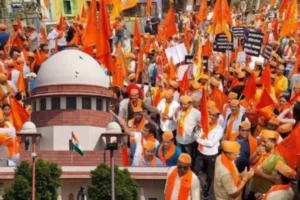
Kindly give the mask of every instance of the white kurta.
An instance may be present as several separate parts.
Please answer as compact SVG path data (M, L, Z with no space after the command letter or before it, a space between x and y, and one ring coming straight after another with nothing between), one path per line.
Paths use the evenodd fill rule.
M173 119L169 120L170 119L163 121L160 118L160 127L162 131L170 130L173 131L176 129L176 123ZM176 111L180 105L179 104L179 103L174 100L170 103L168 116L169 118L173 117ZM157 107L160 113L164 113L164 112L166 105L166 100L164 99L162 99L159 103Z
M190 193L188 197L188 200L200 200L200 196L201 190L200 183L198 178L193 172L192 177L192 181L191 186ZM179 200L178 198L181 182L181 178L177 173L175 180L171 197L171 200ZM167 177L168 176L169 178L169 176L176 167L177 166L174 166L169 169ZM165 188L165 193L166 191L166 190L168 182L168 177L167 180Z
M293 200L294 194L293 190L290 188L287 190L281 190L272 192L267 196L267 200Z

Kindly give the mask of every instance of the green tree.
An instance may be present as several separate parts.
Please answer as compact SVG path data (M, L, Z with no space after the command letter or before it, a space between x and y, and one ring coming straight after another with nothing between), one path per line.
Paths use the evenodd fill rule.
M88 186L88 190L90 199L96 199L107 200L111 199L111 168L105 164L100 164L95 170L91 171L91 184ZM116 166L114 166L115 176L115 195L116 199L129 200L137 200L138 198L138 186L136 182L133 178L132 179L129 172L127 169L121 170Z
M58 196L57 192L57 188L61 186L61 182L60 177L62 172L59 166L55 163L45 162L40 158L36 163L36 200L56 200ZM14 199L23 200L27 200L31 198L32 173L32 169L30 164L26 162L22 162L15 170L15 179L13 185L9 188L5 190L4 199L7 200L16 200Z

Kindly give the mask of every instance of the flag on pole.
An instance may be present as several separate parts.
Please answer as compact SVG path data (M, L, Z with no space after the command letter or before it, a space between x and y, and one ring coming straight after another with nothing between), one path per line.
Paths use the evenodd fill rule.
M73 132L72 133L72 151L74 151L81 155L82 157L84 154L84 153L80 145L79 141Z

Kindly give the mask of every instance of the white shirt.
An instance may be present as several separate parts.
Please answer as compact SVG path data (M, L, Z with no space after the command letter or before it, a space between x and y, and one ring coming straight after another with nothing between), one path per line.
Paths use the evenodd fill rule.
M220 143L219 141L222 139L223 135L224 129L218 124L215 128L210 131L209 130L208 138L206 139L201 139L201 138L203 134L202 129L201 130L196 132L195 135L195 136L197 143L203 145L203 150L199 152L203 153L202 154L210 156L211 155L216 155L218 152L218 150Z
M164 121L163 122L161 118L160 123L160 127L162 131L170 130L173 131L177 128L176 123L173 119L168 119ZM176 111L180 105L179 104L179 103L174 100L170 103L168 116L169 118L173 117ZM159 103L157 107L160 113L164 113L164 112L166 105L166 99L162 99Z
M234 121L232 130L231 134L234 133L238 132L239 131L239 127L241 123L243 120L242 118L243 118L244 113L240 112L240 113L237 119ZM230 122L230 118L227 117L225 120L227 121L225 123L226 127L227 129ZM246 116L244 117L245 119L244 121L246 121L250 123L250 122Z
M39 47L40 43L39 39L40 39L38 34L35 32L31 34L28 38L28 39L30 42L30 51L34 51Z
M131 52L131 40L129 39L125 39L124 42L124 52Z
M180 95L178 91L175 91L173 95L173 99L177 102L179 102L180 98Z
M67 41L66 41L65 37L63 37L59 39L58 40L57 38L61 35L56 31L58 30L54 29L48 34L47 39L48 40L49 40L49 49L54 49L55 47L55 40L57 39L57 43L59 47L60 46L64 46L67 45ZM53 42L50 43L50 41L51 41Z
M10 127L6 128L0 128L0 133L4 134L2 133L9 135L13 140L16 136L16 130L12 124L8 122L4 122Z
M14 69L11 71L11 80L14 85L17 86L17 83L20 72L18 70Z
M135 73L136 67L136 62L133 60L132 60L129 65L128 69L128 73Z
M190 200L200 200L200 195L201 191L200 182L197 176L193 173L192 174L192 180L191 184L190 193L187 199ZM181 183L181 177L177 174L175 179L173 188L171 198L171 200L179 200L178 197L180 189ZM174 166L169 169L167 177L168 176L169 178L169 176L173 171L176 167L177 166ZM167 178L165 189L165 193L168 183L168 179Z
M7 80L8 83L14 93L17 93L18 91L16 87L12 82L13 81Z
M194 132L193 132L195 127L198 125L201 119L201 115L200 111L194 108L193 107L189 114L185 117L184 121L184 125L183 136L179 136L177 133L176 140L177 142L184 145L193 143L195 141ZM177 119L174 119L178 122L182 113L180 110L177 116Z
M135 132L135 138L134 138L135 140L136 148L133 160L133 163L138 163L142 155L143 149L141 141L142 135L142 133L140 132ZM160 143L156 140L155 144L157 149L157 145L158 147ZM143 141L144 145L146 142L146 141L144 138Z

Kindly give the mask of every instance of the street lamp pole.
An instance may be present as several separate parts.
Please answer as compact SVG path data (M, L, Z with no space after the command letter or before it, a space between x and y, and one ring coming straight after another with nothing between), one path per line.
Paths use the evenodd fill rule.
M36 160L36 137L32 137L32 200L35 200L35 185L36 173L35 166L36 162L35 164Z
M111 190L112 190L111 192L112 198L110 199L115 200L115 185L114 170L114 150L110 150L111 158Z

